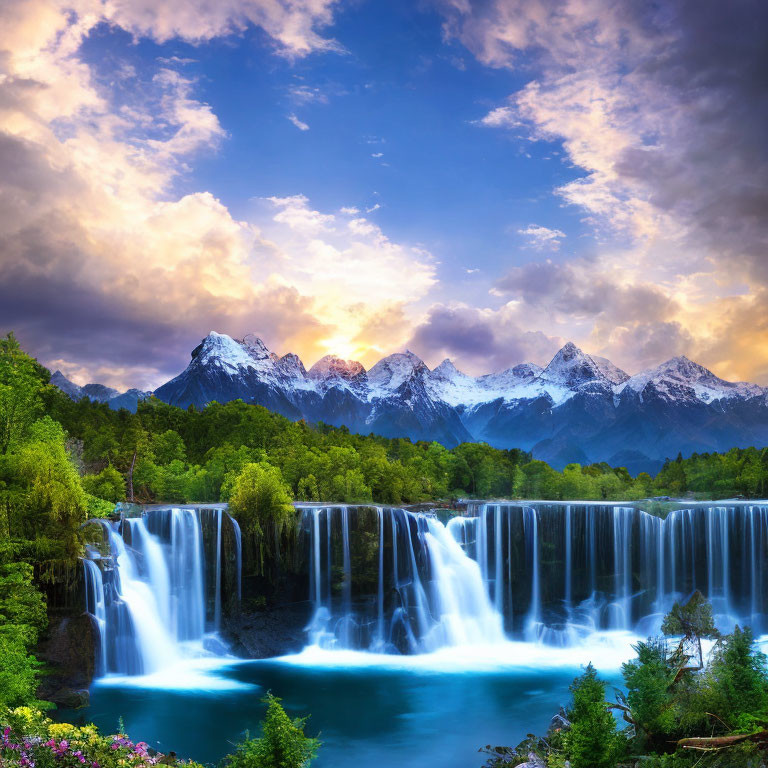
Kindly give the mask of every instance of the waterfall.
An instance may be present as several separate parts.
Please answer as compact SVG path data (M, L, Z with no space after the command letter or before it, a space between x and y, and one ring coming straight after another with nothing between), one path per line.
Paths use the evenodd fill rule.
M533 507L525 506L525 515L523 524L526 532L526 554L530 564L531 577L530 581L531 585L530 608L526 624L526 639L537 639L540 630L541 614L540 572L539 553L538 512Z
M348 648L393 653L423 653L446 647L518 639L568 645L602 629L644 635L659 633L662 619L675 600L686 600L697 587L712 602L717 626L726 632L737 622L765 633L768 592L768 504L693 505L673 511L663 520L628 504L528 502L524 504L479 502L443 525L434 515L383 507L304 506L301 513L309 540L310 593L315 615L310 627L310 643L327 648Z
M425 518L426 530L424 541L430 555L435 625L429 631L424 645L427 650L433 650L445 646L488 644L504 642L501 614L492 605L485 588L478 564L466 555L458 543L440 522L433 518Z
M160 672L184 659L204 652L203 642L206 636L206 610L205 573L209 564L213 569L211 581L214 585L212 631L220 628L222 612L223 520L231 521L235 543L237 594L240 595L241 562L239 529L234 521L221 510L214 510L216 521L213 564L207 562L204 553L204 535L200 509L147 510L139 517L124 518L116 522L103 520L91 521L101 526L106 554L91 545L83 561L86 587L86 610L95 617L100 637L99 675L112 673L133 675Z
M242 539L240 527L237 521L233 518L228 516L232 526L235 540L236 592L238 608L242 600Z
M106 627L106 613L103 581L101 571L96 563L91 560L83 560L85 576L86 596L86 609L95 619L99 635L99 654L96 660L96 675L103 675L106 671L107 658Z
M222 520L223 514L222 510L217 510L216 562L214 596L214 626L217 632L221 627L222 602L221 597L221 570L222 548Z
M406 510L341 506L304 508L305 525L310 537L310 595L314 608L314 616L308 628L311 644L327 648L353 648L392 652L418 653L433 651L445 646L500 642L504 640L501 614L495 610L476 561L467 555L449 530L436 518ZM351 532L351 520L368 535L376 535L376 546L365 572L353 572L350 565L353 556L356 562L371 553ZM359 595L356 581L370 583L375 577L376 585L369 596Z

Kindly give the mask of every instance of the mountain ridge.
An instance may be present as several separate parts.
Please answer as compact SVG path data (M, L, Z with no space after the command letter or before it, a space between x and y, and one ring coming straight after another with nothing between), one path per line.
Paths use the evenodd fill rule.
M134 390L121 394L100 385L77 386L55 371L51 381L75 400L82 396L134 411L138 402L151 394L172 405L203 407L209 402L239 399L264 406L291 418L348 427L351 431L440 442L450 446L467 441L484 441L498 448L520 447L560 468L571 461L609 461L614 456L635 455L630 471L656 470L668 455L768 444L768 389L755 384L726 381L686 357L676 357L632 376L604 358L587 354L570 341L559 350L545 368L525 362L503 371L475 377L463 373L447 358L432 370L410 350L387 355L368 370L360 363L328 354L307 370L299 357L291 352L280 357L270 351L261 339L251 333L240 340L213 331L193 350L188 368L150 394Z

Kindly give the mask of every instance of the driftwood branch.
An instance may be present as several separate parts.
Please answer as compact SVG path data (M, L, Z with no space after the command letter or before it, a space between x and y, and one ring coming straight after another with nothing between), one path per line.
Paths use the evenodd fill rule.
M762 742L768 740L768 730L763 730L749 734L740 734L727 736L711 737L694 737L681 739L676 743L679 748L703 751L714 751L727 748L748 741Z
M621 711L624 721L632 725L637 725L636 721L631 717L631 710L625 705L617 703L609 703L607 706L608 709L616 709Z
M672 685L676 684L683 676L687 672L694 672L701 671L703 667L700 664L695 666L684 666L678 669L674 679Z

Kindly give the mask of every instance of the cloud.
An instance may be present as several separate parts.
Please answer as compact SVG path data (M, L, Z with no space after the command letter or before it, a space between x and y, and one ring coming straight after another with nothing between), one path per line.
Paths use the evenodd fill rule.
M528 238L531 247L537 250L559 250L561 239L566 237L565 233L557 229L552 229L539 225L532 224L525 228L516 230L518 233Z
M481 125L488 127L515 127L523 124L516 115L515 111L511 107L505 106L501 106L493 109L477 122Z
M764 301L768 271L768 144L765 140L768 111L765 46L768 6L756 0L726 6L714 0L694 4L676 0L664 4L616 3L605 0L489 0L482 2L435 0L443 14L445 36L460 40L483 64L527 76L528 82L476 122L484 126L513 131L524 140L544 140L562 144L565 159L580 175L552 191L563 201L581 210L597 241L591 262L577 260L573 268L598 287L612 268L622 292L634 283L651 285L677 308L672 321L649 318L646 329L633 326L632 309L627 307L626 327L619 307L610 315L617 324L612 343L619 352L635 346L641 359L685 347L687 355L699 355L723 375L765 378L768 356L764 324L738 328L727 318ZM577 314L573 319L571 334L586 333ZM604 339L605 329L595 324L590 337Z
M436 304L431 307L422 323L417 326L407 344L408 348L419 354L432 366L448 356L458 361L462 369L473 376L501 370L524 361L530 361L546 364L565 341L561 338L550 337L541 332L527 330L520 324L514 306L505 306L498 310L475 308L462 303L449 304Z
M289 94L293 100L299 104L317 103L328 104L328 97L320 88L304 85L292 87L289 91Z
M261 27L274 42L278 53L292 57L304 56L315 51L343 51L338 42L321 35L319 31L332 24L335 0L223 0L213 3L202 0L165 0L161 3L144 0L115 0L106 7L106 20L127 30L139 37L150 37L160 42L178 38L194 42L202 42L242 31L249 25ZM94 2L82 5L92 13L102 10L100 3Z
M309 125L302 121L294 114L290 114L287 118L295 127L302 131L307 131L311 128Z
M186 365L190 351L211 328L237 336L254 330L279 351L295 350L310 360L328 352L329 339L354 347L363 327L393 323L390 339L406 338L401 322L436 281L430 254L396 241L355 213L355 224L313 208L303 195L260 200L247 220L235 219L224 202L205 190L176 193L177 183L198 153L214 151L227 136L212 108L197 97L197 81L163 61L141 81L141 100L100 90L100 63L88 64L78 55L82 41L93 28L104 21L158 41L178 37L198 43L257 22L273 39L277 53L295 56L334 48L318 31L330 23L332 3L319 0L230 3L96 3L74 0L65 10L44 1L0 6L0 61L6 71L0 82L0 327L17 330L21 341L43 361L85 379L97 378L115 386L154 387ZM127 95L138 82L136 71L123 70ZM413 277L402 291L402 274Z

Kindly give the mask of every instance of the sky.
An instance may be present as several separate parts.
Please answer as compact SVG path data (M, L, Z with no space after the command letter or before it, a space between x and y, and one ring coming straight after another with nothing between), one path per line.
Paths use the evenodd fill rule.
M463 371L477 375L527 361L544 365L567 340L634 373L684 354L725 378L768 384L768 8L764 0L560 0L19 0L0 3L0 331L14 331L26 350L77 382L154 388L184 369L192 350L211 329L239 338L254 332L276 353L297 352L308 366L329 352L370 365L386 354L410 348L432 366L449 356Z

